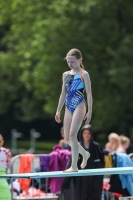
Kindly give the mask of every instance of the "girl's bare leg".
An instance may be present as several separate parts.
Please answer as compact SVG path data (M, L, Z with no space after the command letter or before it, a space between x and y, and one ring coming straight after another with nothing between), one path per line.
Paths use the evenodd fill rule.
M66 114L64 120L64 126L68 128L64 128L64 130L66 129L69 133L68 132L65 138L66 142L71 146L72 154L72 164L70 168L66 170L65 171L65 172L69 172L78 171L77 164L78 156L79 152L83 157L83 161L81 165L81 168L84 168L86 165L88 159L90 155L78 142L77 140L77 136L79 129L81 125L86 111L85 105L86 104L82 103L78 105L72 117L71 113L70 114L69 110L66 110ZM70 117L71 115L71 118L68 117Z
M63 125L64 131L64 138L65 142L69 144L70 146L70 135L69 137L70 130L72 119L72 115L68 109L66 107L65 112Z

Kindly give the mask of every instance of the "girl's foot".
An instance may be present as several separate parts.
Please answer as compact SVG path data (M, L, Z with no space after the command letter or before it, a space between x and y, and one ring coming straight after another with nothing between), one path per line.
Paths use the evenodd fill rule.
M63 171L65 173L74 172L78 172L78 168L74 168L70 167L70 168Z
M86 167L87 163L88 158L89 160L90 154L89 152L86 152L84 156L83 155L83 160L80 166L82 169Z

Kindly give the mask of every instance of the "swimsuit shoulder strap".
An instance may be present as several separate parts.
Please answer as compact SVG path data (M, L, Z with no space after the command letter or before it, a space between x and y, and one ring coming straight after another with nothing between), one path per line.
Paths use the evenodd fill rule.
M66 73L65 79L70 73L71 71L71 70L67 72L69 73Z
M70 71L69 70L67 74L66 72L65 81L66 82L70 79L68 75L70 74L71 70Z

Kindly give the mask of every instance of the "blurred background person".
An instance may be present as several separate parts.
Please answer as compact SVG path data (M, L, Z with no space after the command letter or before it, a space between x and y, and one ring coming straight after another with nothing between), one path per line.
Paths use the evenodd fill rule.
M71 181L73 181L73 184L74 190L70 192L72 193L73 191L74 195L74 200L99 200L101 199L103 180L103 176L81 176L77 177L70 177L64 178L63 184L62 187L62 200L67 200L67 198L63 198L65 189L68 189L70 185ZM89 169L104 168L104 159L103 150L101 146L93 140L93 133L92 126L90 125L84 125L81 130L79 134L79 141L82 146L86 151L90 152L91 155L87 162L85 169ZM82 157L79 153L78 164L78 169L81 169L80 164L81 166L82 161ZM71 164L71 159L68 164L68 169Z
M64 129L63 126L60 130L60 133L62 138L63 139L59 140L59 146L63 147L62 148L62 149L66 149L71 150L71 148L66 142L65 144L64 135Z
M6 174L6 169L8 166L10 162L12 156L10 150L3 147L4 142L3 137L0 133L0 175ZM8 184L6 179L0 179L0 200L11 200L11 194L9 189Z
M126 153L126 151L130 146L130 139L127 137L123 135L120 135L119 140L120 142L118 148L116 150L117 153Z
M118 147L120 143L119 135L118 134L113 132L114 133L110 133L108 136L108 143L105 144L105 150L109 151L110 152L116 151L116 150Z

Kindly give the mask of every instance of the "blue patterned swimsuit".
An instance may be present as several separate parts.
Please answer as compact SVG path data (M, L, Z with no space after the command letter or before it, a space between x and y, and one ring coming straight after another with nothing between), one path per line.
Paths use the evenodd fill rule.
M83 95L85 87L85 86L80 77L80 74L76 74L74 75L68 74L66 77L66 90L67 92L66 97L65 104L69 111L73 114L75 110L78 105L79 104L83 102L85 103L84 95Z

